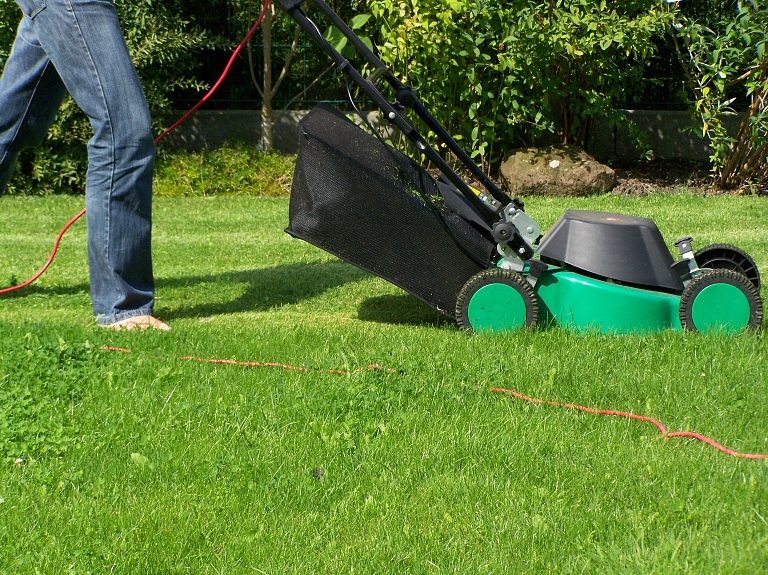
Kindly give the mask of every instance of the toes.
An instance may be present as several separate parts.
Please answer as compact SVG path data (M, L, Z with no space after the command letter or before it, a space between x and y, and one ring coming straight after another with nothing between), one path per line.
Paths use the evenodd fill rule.
M148 315L136 316L110 324L105 325L104 327L117 331L124 329L131 331L138 327L143 331L149 328L165 331L169 331L172 329L168 325L158 319Z

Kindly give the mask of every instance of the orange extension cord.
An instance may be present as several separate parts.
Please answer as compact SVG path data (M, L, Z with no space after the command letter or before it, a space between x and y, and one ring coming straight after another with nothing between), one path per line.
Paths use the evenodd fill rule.
M757 454L741 453L730 449L718 443L699 433L686 431L668 432L663 424L654 418L616 410L602 410L569 403L565 403L533 398L512 390L492 387L490 391L494 393L506 394L512 397L528 402L566 408L597 415L616 416L651 423L658 428L665 440L674 437L687 437L701 441L722 452L733 457L749 459L768 459L768 454ZM321 369L297 366L281 363L271 362L244 361L186 356L176 358L181 361L186 361L244 367L268 367L301 372L320 372L338 375L346 375L367 370L376 370L407 375L403 372L375 364L350 372L343 370ZM103 346L101 350L131 354L131 350L117 347Z
M229 73L237 57L252 36L256 32L264 17L269 6L270 0L264 0L262 11L255 23L234 51L221 76L211 89L206 93L202 99L176 122L158 136L154 141L155 145L159 144L166 136L186 121L217 91ZM55 258L61 239L66 231L87 212L84 208L67 223L57 236L53 249L45 265L32 277L21 284L0 290L0 295L20 290L28 286L38 279L47 269Z
M686 431L668 432L663 424L654 418L616 410L601 410L570 403L564 403L528 397L516 391L500 388L491 388L490 392L507 394L518 399L533 403L567 408L597 415L616 416L651 423L658 428L664 439L675 437L688 437L701 441L722 452L735 457L750 459L768 459L768 454L747 454L734 451L718 443L699 433Z

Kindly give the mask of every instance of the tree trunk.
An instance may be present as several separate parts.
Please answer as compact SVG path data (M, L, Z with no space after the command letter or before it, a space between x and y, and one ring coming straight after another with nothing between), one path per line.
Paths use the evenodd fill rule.
M263 100L261 114L261 135L260 144L263 149L271 149L273 146L273 116L272 99L273 95L272 80L272 64L271 55L273 11L274 7L270 6L267 10L261 24L263 39L263 74Z
M752 120L761 114L768 98L768 90L752 92L750 106L744 113L737 129L733 136L734 141L726 153L723 166L718 174L717 183L721 188L735 189L749 182L765 182L768 170L765 166L768 153L768 147L763 139L762 143L753 137L752 128Z

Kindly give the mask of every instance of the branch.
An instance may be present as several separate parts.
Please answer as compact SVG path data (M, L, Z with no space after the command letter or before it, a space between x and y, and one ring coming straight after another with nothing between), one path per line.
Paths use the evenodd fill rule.
M328 72L336 66L335 62L334 62L308 85L305 89L294 97L281 111L286 111L293 103L301 97L303 97L306 95L306 91L310 88L316 83Z
M686 77L688 81L689 87L694 95L694 97L697 97L697 84L687 66L680 47L678 40L674 32L670 34L674 42L677 56Z
M744 138L744 131L748 128L751 115L751 110L748 109L743 115L735 132L733 137L734 141L729 147L729 149L724 158L724 163L721 169L721 178L727 188L731 184L734 174L739 171L739 165L742 164L742 159L745 153L749 153L750 144L749 140Z
M253 57L251 44L251 40L249 37L247 44L247 51L250 75L253 83L263 100L264 97L264 93L256 78L253 60ZM249 23L251 20L251 2L248 2L247 7L247 19Z
M751 75L756 72L760 70L768 70L768 61L760 64L753 67L737 78L726 84L725 87L726 89L731 87L747 79Z
M299 25L297 24L295 28L294 37L287 58L279 76L274 85L271 94L272 99L276 95L277 91L285 77L295 54L301 30Z

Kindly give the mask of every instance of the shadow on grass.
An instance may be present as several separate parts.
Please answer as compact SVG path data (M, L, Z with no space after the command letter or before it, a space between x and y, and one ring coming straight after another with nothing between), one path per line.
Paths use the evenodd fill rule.
M183 305L161 311L162 317L169 320L183 318L206 317L215 315L251 311L264 311L299 302L319 295L330 289L349 283L360 281L371 275L366 272L341 261L330 262L291 264L245 271L229 272L208 275L160 279L156 281L158 291L165 289L178 290L186 287L211 285L211 289L215 290L217 284L246 284L246 290L230 301L218 302L205 301L187 306ZM201 300L206 300L205 296L198 296Z
M156 279L156 286L160 295L166 290L182 291L186 288L195 288L197 302L186 306L175 294L168 298L172 307L159 310L159 316L168 321L184 318L195 318L250 311L265 311L296 303L319 295L330 289L370 277L369 273L341 261L292 264L242 271L227 272L215 274ZM370 298L362 302L358 311L358 318L363 321L405 325L428 325L441 326L454 325L453 321L411 295L403 293L396 295L384 295ZM89 285L84 283L73 286L51 286L41 287L34 284L24 289L5 295L0 298L19 298L31 295L71 295L88 293ZM227 291L226 285L233 286L246 284L245 291L238 290L238 296L227 301L209 301L213 299L222 299L222 293ZM211 289L212 297L207 299L200 289Z
M386 295L370 298L361 303L358 313L358 318L363 321L407 325L429 325L440 326L453 325L454 321L443 315L416 298L408 294L399 294L397 295Z
M54 285L42 287L37 284L33 284L15 291L0 295L0 301L17 299L27 297L31 295L55 296L62 296L82 294L88 294L90 289L88 283L66 286L67 287ZM2 284L0 287L1 290L10 286L7 284Z

